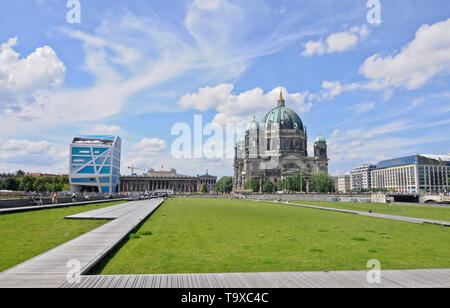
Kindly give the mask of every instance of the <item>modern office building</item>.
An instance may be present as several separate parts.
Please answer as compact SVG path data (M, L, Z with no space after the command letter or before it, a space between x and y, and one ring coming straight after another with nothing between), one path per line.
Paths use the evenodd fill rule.
M121 141L120 137L114 136L75 136L70 146L69 177L70 181L71 191L76 192L89 192L112 193L116 193L118 189L120 170L121 148Z
M202 185L205 184L207 192L213 192L216 184L217 178L216 176L209 175L207 171L205 175L189 176L180 174L179 175L175 169L171 169L167 171L157 171L150 169L147 173L140 176L121 176L120 181L120 192L153 192L180 193L199 192Z
M351 188L351 177L352 176L348 175L337 176L337 185L336 190L337 192L346 193L350 192Z
M372 184L374 188L385 188L392 191L399 192L448 192L450 187L449 183L450 175L450 155L434 155L418 154L416 155L398 158L382 161L378 163L376 169L371 172Z
M350 175L350 189L353 190L367 190L371 188L372 187L371 180L371 171L375 169L376 167L375 165L369 164L365 164L363 165L358 167L353 170Z

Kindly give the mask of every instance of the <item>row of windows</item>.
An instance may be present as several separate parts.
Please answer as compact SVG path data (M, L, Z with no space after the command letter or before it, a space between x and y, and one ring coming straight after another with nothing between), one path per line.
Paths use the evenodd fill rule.
M86 164L90 162L92 162L92 157L85 156L87 157L81 156L72 156L72 164L82 164L80 165ZM100 165L104 164L109 165L111 164L111 158L109 157L100 157L96 159L95 160L95 164Z
M72 155L94 155L98 156L108 150L108 148L92 148L92 152L90 147L72 147Z

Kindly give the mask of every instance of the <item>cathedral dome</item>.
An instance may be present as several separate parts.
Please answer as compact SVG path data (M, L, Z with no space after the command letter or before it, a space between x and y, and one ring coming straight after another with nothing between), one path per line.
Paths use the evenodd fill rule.
M259 124L256 120L256 119L255 115L252 122L251 121L248 127L248 130L259 130Z
M262 122L264 128L269 128L273 125L277 125L281 129L293 129L304 132L303 124L300 118L296 112L286 107L285 106L285 101L283 97L281 92L277 107L268 112Z

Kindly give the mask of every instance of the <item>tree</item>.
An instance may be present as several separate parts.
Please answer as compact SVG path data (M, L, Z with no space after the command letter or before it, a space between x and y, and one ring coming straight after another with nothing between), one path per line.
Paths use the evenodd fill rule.
M10 177L6 179L5 178L3 185L4 189L14 191L18 191L20 187L20 180L14 177Z
M284 191L286 188L286 180L284 179L280 179L277 183L277 190L280 191Z
M263 191L266 193L272 193L274 191L274 187L273 183L269 180L268 180L264 182L263 187Z
M34 191L42 193L48 191L46 185L46 183L45 178L39 177L40 178L36 178L36 180L34 182Z
M311 180L310 186L312 191L315 192L325 193L332 192L334 187L334 181L332 177L327 174L323 173L319 173L319 174L314 175Z
M223 177L216 183L215 190L216 192L223 193L229 193L231 192L233 187L232 182L232 178L230 177Z
M15 177L21 178L25 176L26 175L24 171L23 170L19 170L15 173Z
M303 177L300 173L296 173L292 178L291 185L292 185L291 190L296 192L300 192L303 191L303 186L304 182Z
M35 177L28 175L20 179L20 189L21 191L30 192L34 190L34 183L36 179Z
M248 187L254 192L259 192L260 190L260 186L259 179L255 178L256 177L251 177L249 183L248 182L249 186Z
M204 184L202 184L200 189L200 193L207 193L206 185Z

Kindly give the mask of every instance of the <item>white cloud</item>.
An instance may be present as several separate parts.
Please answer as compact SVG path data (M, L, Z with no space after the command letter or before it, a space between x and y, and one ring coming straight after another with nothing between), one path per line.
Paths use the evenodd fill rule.
M50 172L67 173L68 165L68 146L54 144L47 141L33 141L27 140L5 139L0 139L0 169L13 171L11 170L20 169L31 172Z
M302 54L302 56L322 55L325 53L340 53L355 48L358 43L363 39L370 34L367 25L360 26L362 27L356 26L352 27L350 30L331 34L327 37L325 41L321 39L314 41L309 41L304 44L305 49Z
M92 128L91 132L97 134L116 134L120 132L121 130L119 126L112 125L112 126L97 124Z
M321 98L323 99L330 100L337 96L341 95L344 92L351 91L360 88L360 85L357 83L353 83L345 85L343 85L338 81L323 81L322 83L322 87L323 91L321 93Z
M358 104L356 105L351 108L354 112L356 115L362 114L375 109L375 103L373 102L368 102L370 103L366 103Z
M432 25L422 25L416 33L415 39L407 45L397 54L384 57L378 54L369 57L360 68L360 73L370 80L368 88L376 90L385 89L391 87L402 87L411 90L418 89L422 87L435 76L450 73L450 18L445 21L439 22Z
M20 54L12 48L18 44L18 38L11 38L9 41L0 45L0 105L5 108L13 106L31 94L35 94L37 91L48 90L61 85L64 81L66 69L64 65L52 48L46 46L37 48L36 50L24 58L20 58Z
M162 152L167 149L167 144L165 140L157 138L143 138L139 143L135 144L132 148L134 150L142 152L142 154L146 155L150 155L156 153Z
M275 107L280 93L280 89L276 88L265 94L262 89L258 88L241 93L238 95L231 94L234 86L230 84L222 84L212 88L209 87L200 89L197 93L187 94L180 99L178 104L187 109L196 109L201 111L205 111L214 108L218 113L212 121L220 125L231 124L244 124L249 123L254 114L260 122L267 111ZM308 92L290 94L283 87L283 95L286 102L286 106L297 112L301 115L309 111L312 105L310 102L306 102Z

